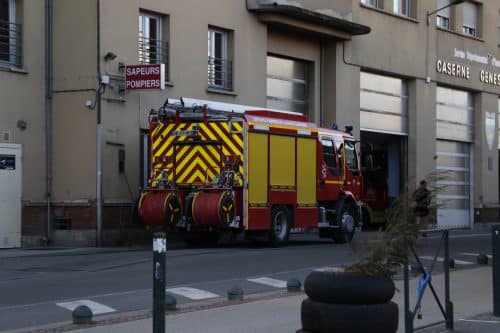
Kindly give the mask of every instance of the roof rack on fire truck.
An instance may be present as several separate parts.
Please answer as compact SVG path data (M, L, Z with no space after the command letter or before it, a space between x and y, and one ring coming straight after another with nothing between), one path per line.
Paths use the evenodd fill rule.
M300 113L263 107L217 102L205 100L182 97L179 99L175 99L167 98L163 106L157 109L151 109L150 114L150 119L152 117L169 120L173 120L179 117L182 119L193 119L208 118L212 120L232 118L242 118L246 111L254 110L263 110L285 114L302 116L302 114Z

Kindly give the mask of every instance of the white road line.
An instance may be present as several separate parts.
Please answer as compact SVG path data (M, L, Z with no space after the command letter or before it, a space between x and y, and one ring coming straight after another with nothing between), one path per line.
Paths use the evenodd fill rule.
M485 323L500 324L500 321L494 321L478 320L473 320L463 319L459 319L459 321L472 322L481 323Z
M314 269L314 271L323 272L327 271L336 272L344 272L344 268L342 267L326 266L328 267L323 267Z
M112 308L102 304L89 300L76 300L78 301L66 302L57 303L55 304L59 306L67 309L71 311L72 311L81 305L85 305L89 307L92 311L93 315L103 314L105 313L116 312L116 310Z
M466 265L471 265L475 264L473 262L465 261L454 259L455 264ZM434 260L434 257L430 256L419 256L420 259L427 260ZM440 257L439 257L435 260L439 262L444 262L444 258Z
M188 287L176 287L178 288L174 288L166 289L166 292L168 292L179 295L194 300L200 300L220 297L219 295L206 291L194 288Z
M247 281L265 285L270 286L277 288L285 288L287 287L287 283L286 281L269 278L265 277L260 277L262 278L247 279Z
M479 256L479 253L460 253L461 255L468 256L472 256L476 257ZM492 258L492 255L487 254L489 255L486 256L490 259Z

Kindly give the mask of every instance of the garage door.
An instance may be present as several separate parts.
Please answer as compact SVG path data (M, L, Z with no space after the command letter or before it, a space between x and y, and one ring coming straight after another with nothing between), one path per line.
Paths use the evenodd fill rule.
M267 58L267 107L275 109L285 110L297 112L304 114L308 114L308 74L310 65L305 61L284 58L268 55Z
M436 163L437 171L446 178L437 184L442 186L442 190L437 194L438 210L437 220L439 228L470 227L472 219L471 210L472 204L471 200L472 196L472 147L474 120L473 97L471 93L438 86L436 98L436 131L437 141L436 146L437 158Z
M471 185L471 159L470 144L450 141L438 140L436 145L437 157L437 171L443 174L445 180L440 181L438 185L442 186L442 190L437 193L438 208L438 226L441 228L470 227Z
M362 130L374 132L382 132L391 134L408 135L408 90L406 81L396 78L361 72L360 77L360 121Z

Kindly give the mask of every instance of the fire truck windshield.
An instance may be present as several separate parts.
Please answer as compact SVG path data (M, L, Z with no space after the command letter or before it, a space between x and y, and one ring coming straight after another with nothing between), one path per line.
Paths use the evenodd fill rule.
M345 141L345 153L346 163L347 167L351 170L358 170L358 166L357 155L355 147L355 143L352 141Z

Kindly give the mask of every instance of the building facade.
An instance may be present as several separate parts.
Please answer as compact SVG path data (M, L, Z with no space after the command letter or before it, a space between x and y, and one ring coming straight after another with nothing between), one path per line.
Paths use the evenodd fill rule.
M388 198L393 199L408 186L413 189L420 179L433 171L447 172L446 190L438 199L448 203L437 212L437 223L442 226L470 226L476 222L498 220L499 184L498 124L500 109L500 1L402 0L354 0L336 1L318 0L284 1L255 0L171 1L145 0L126 1L114 0L0 0L0 153L5 165L0 170L0 180L10 179L9 191L0 189L0 208L8 220L0 231L0 247L21 246L37 245L46 241L56 244L95 244L96 240L127 239L135 232L141 235L142 228L134 222L132 205L147 177L147 134L149 110L162 105L166 98L188 97L223 102L290 110L307 114L311 120L326 127L352 125L356 136L378 156L374 161L386 179ZM162 90L125 90L124 65L165 63L166 88Z

